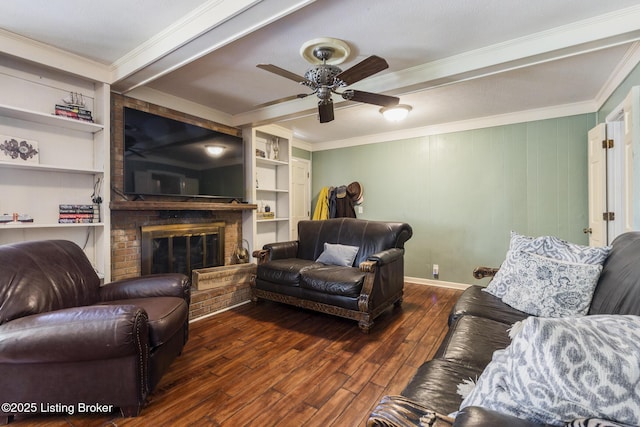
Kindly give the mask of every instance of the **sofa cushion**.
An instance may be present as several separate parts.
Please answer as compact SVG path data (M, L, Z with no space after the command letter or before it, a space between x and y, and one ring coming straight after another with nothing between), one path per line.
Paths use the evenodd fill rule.
M589 314L625 314L640 315L640 266L638 255L640 251L640 232L628 232L619 236L613 241L610 255L606 260L593 296Z
M184 327L188 317L188 307L186 303L182 298L174 297L153 297L149 298L136 298L112 301L101 303L103 305L132 305L143 309L147 314L148 318L150 347L154 348L159 346L170 340L180 328Z
M359 249L357 246L353 246L337 244L324 243L324 250L320 255L316 261L317 262L325 264L341 266L352 266Z
M421 365L409 383L400 394L427 407L436 412L443 414L447 414L456 411L462 402L462 398L457 392L457 385L470 378L474 379L482 373L482 368L466 366L455 361L440 359L433 359Z
M257 265L257 276L262 280L277 283L282 285L299 286L301 273L306 270L322 267L323 264L312 261L296 258L289 258L285 259L280 259L272 260L266 263Z
M467 314L482 317L509 324L522 320L528 316L528 314L511 307L502 302L500 299L489 293L483 291L484 287L477 285L472 285L466 289L458 299L453 307L449 317L449 322L450 326L458 317Z
M304 270L301 274L300 287L324 293L335 295L356 297L360 294L364 281L365 273L354 267L347 267L327 265L311 269Z
M476 386L460 406L480 406L537 422L561 425L565 422L584 417L598 417L632 425L640 425L640 318L636 316L610 315L595 315L561 319L530 317L514 326L513 342L506 349L496 351L491 362L480 377Z
M470 315L464 315L456 320L450 327L435 356L442 359L453 360L465 365L477 367L483 369L490 363L494 351L498 349L505 349L511 342L509 331L511 325L493 320Z

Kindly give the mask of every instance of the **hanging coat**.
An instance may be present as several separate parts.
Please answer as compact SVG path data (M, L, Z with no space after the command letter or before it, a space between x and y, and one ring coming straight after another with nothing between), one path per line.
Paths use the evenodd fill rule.
M312 220L321 220L329 218L329 200L328 202L329 194L329 187L323 187L320 192L318 198Z

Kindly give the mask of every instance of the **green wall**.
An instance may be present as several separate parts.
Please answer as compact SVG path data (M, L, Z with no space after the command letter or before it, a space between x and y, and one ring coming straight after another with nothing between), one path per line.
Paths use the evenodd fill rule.
M322 187L342 185L358 180L364 187L363 213L357 216L363 219L405 221L413 227L414 236L406 245L405 276L431 279L431 264L440 264L440 280L461 283L477 283L470 273L478 265L499 266L507 250L510 229L528 235L551 234L576 243L586 244L588 240L582 230L588 223L587 200L587 131L597 123L595 113L575 116L438 135L314 152L312 158L312 208Z

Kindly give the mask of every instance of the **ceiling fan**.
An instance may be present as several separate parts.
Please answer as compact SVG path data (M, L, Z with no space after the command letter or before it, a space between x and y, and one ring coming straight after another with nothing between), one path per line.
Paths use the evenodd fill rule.
M347 100L387 107L399 104L399 98L370 92L348 89L338 92L347 86L355 83L381 71L388 68L388 63L381 57L374 55L370 56L352 67L344 71L337 66L329 63L337 49L329 44L320 44L312 48L312 55L317 59L317 63L302 76L296 74L272 64L258 64L257 67L294 81L310 88L313 92L304 94L299 94L274 101L261 106L271 105L316 94L319 99L318 104L318 114L320 123L326 123L334 120L334 110L332 94L336 94ZM344 57L345 51L338 52ZM332 60L336 64L339 59Z

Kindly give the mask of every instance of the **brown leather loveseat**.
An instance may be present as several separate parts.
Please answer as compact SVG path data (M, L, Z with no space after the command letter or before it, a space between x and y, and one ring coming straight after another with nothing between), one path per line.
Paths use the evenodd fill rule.
M404 243L412 237L412 228L407 223L374 221L350 218L336 218L324 220L307 220L298 222L298 240L268 244L253 254L258 260L257 274L252 283L253 299L263 298L357 320L361 329L366 333L371 328L374 319L393 304L399 305L402 301L404 278ZM322 259L334 248L351 250L352 258L333 257Z
M124 416L136 416L170 364L181 352L188 338L188 308L190 300L190 282L186 276L179 274L153 275L113 282L101 287L99 278L81 248L74 243L62 240L24 242L0 246L0 402L4 403L0 411L0 423L9 423L17 414L55 412L56 407L67 413L81 411L81 405L100 405L101 409L119 408Z

